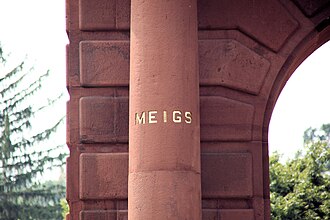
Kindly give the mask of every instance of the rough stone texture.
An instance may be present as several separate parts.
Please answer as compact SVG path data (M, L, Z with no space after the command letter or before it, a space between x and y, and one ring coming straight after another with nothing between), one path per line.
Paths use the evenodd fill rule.
M254 111L254 107L251 105L237 101L221 97L201 97L200 103L201 109L201 140L206 141L250 141L252 137L252 123Z
M249 0L242 0L233 2L230 0L222 0L220 4L218 0L199 0L198 8L199 10L199 27L203 29L238 29L255 39L257 39L263 44L273 50L278 51L293 32L297 29L298 25L297 21L285 10L279 1L269 0L256 0L252 2Z
M219 220L219 215L218 210L209 209L211 210L209 210L203 209L202 214L202 220Z
M221 210L219 211L220 215L220 220L251 220L255 219L253 210Z
M128 138L128 98L108 97L95 97L82 97L80 100L80 138L83 143L125 142L127 142Z
M129 154L128 209L129 219L155 219L164 220L169 219L178 220L182 219L199 220L201 215L200 203L201 199L200 156L199 84L198 61L197 0L170 1L158 0L149 1L139 0L132 0L130 56L130 106L129 137L130 150ZM148 115L146 122L137 122L137 116L143 113Z
M200 85L220 85L257 95L269 70L270 65L269 61L235 40L219 39L221 40L199 40L199 47L200 79ZM129 82L129 41L84 41L80 43L80 81L82 86L127 86Z
M80 29L85 31L92 30L100 30L129 29L130 13L130 0L95 0L91 1L87 0L79 0L79 19L80 17L79 23Z
M240 209L227 210L225 209L220 210L212 209L206 209L204 210L203 211L203 216L202 220L251 220L255 219L253 210L252 210L246 209L248 210Z
M71 128L69 132L67 132L67 140L71 145L75 145L83 143L89 143L87 144L98 143L127 143L128 139L128 95L128 87L112 88L103 87L101 88L96 88L70 87L70 99L67 104L67 106L70 110L67 115L67 120ZM91 111L91 115L97 118L101 118L102 116L110 118L113 122L113 118L108 115L112 115L115 116L115 109L110 109L111 105L116 108L121 106L122 108L117 116L114 120L121 124L115 128L118 130L125 130L123 139L110 139L110 135L103 137L104 141L108 140L112 142L101 142L102 140L95 141L81 138L80 130L83 126L81 124L81 105L81 99L85 99L86 103L88 107ZM95 103L99 103L98 105L94 105L94 109L101 105L98 98L106 100L105 106L108 108L104 110L98 108L99 112L94 112L93 107L88 104L89 100L94 99L92 98L96 98ZM99 125L109 126L102 119L98 119L94 122L90 119L88 123L92 123L95 130L95 122L98 122ZM86 131L93 130L90 126ZM102 114L96 117L96 113ZM123 126L123 129L119 129L119 126ZM110 104L113 102L118 104ZM120 104L116 103L119 102Z
M81 211L80 214L79 220L117 220L117 212L115 211L108 211L100 210L96 210L94 211Z
M257 95L260 90L266 75L268 73L270 65L269 61L246 47L234 40L220 39L222 40L204 40L200 41L199 46L200 81L200 85L220 85Z
M80 181L80 199L127 199L127 190L128 154L124 153L84 153L80 155L80 175L79 173Z
M201 106L201 126L202 150L204 155L219 155L203 160L203 191L217 196L202 199L203 220L243 219L270 220L268 162L268 128L271 115L278 96L293 72L305 58L321 45L330 39L330 28L329 24L330 4L328 0L296 0L292 1L278 0L236 0L198 0L199 40L199 62ZM130 37L130 0L66 0L67 30L70 42L67 48L67 84L70 97L67 107L67 140L71 155L67 160L67 198L71 211L66 220L89 219L128 219L128 203L126 197L121 199L83 199L79 196L92 192L97 198L101 195L91 188L99 184L101 189L107 188L102 181L111 180L108 170L119 176L124 173L121 164L102 156L128 152L128 73L129 65L127 56ZM224 161L234 165L228 170L239 169L236 174L243 176L238 181L248 181L240 189L235 190L236 184L227 186L234 191L216 191L223 186L212 184L217 181L228 184L230 180L222 178L227 175L235 181L236 177L222 168ZM81 167L85 167L87 173L93 176L96 168L106 174L95 178L81 177ZM246 164L244 168L229 155L250 155L241 160ZM91 164L82 162L83 155L94 155ZM123 191L119 188L107 194L117 195ZM165 43L159 50L167 50ZM216 175L211 176L211 170L216 170ZM147 33L144 38L151 37ZM108 162L114 165L110 168ZM88 182L83 188L79 188Z
M199 41L200 85L220 85L257 95L260 90L265 77L268 72L270 64L266 59L234 40L203 40ZM129 41L84 41L80 43L80 81L82 86L127 86L129 82Z
M129 41L84 41L80 43L80 81L83 86L127 86L129 79Z
M127 210L125 211L121 211L123 210L119 211L118 210L117 216L117 220L128 220L128 214Z
M131 173L129 174L130 181L134 180L135 184L130 186L129 189L130 202L137 205L132 209L133 213L140 210L144 210L140 213L141 219L190 219L188 220L196 219L200 219L199 213L201 213L199 209L191 209L190 207L192 202L196 207L200 207L200 195L191 192L199 191L200 185L194 183L199 182L200 176L199 174L192 172L174 171L153 171L149 172ZM130 219L135 219L130 212L128 213ZM167 190L156 194L162 188ZM146 207L153 207L147 210ZM139 196L143 194L143 198Z
M131 4L131 0L116 0L116 25L117 29L126 30L128 30L130 27L130 14L131 10L130 6Z
M116 0L107 0L109 1L103 0L90 1L88 0L80 0L79 3L80 29L83 30L94 30L111 29L115 29L116 27Z
M252 191L254 197L258 196L262 197L264 194L263 186L264 182L264 179L262 175L259 174L263 172L262 150L263 148L261 143L257 142L203 142L201 147L202 155L206 154L215 155L220 154L218 155L226 154L231 155L250 154L252 161L252 175L251 179L252 183ZM210 209L216 208L227 209L239 208L240 209L252 208L251 203L251 198L247 197L241 198L227 198L222 199L214 205L205 202L205 200L209 202L217 199L215 198L205 198L203 201L204 205L203 208ZM202 163L207 163L207 161L203 159ZM208 188L202 185L202 187L204 190ZM202 177L204 175L202 171Z
M294 1L305 14L310 17L316 14L317 11L324 9L326 5L330 5L330 4L329 0L294 0Z
M234 198L251 197L253 194L252 169L252 158L251 154L247 153L203 153L202 156L202 194L203 198L224 198L229 197Z

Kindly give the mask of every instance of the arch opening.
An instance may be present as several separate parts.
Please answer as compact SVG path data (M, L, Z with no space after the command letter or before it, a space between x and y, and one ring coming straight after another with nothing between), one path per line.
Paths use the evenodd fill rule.
M270 156L275 150L284 155L285 158L292 158L297 150L301 149L303 144L303 132L310 127L318 128L325 123L330 123L330 116L329 112L330 106L330 102L326 100L330 81L330 64L328 60L330 56L330 41L328 41L310 55L295 71L290 77L280 94L273 111L269 126L268 143Z
M304 145L303 137L304 131L310 127L319 128L323 124L330 123L330 116L326 113L330 106L327 100L327 85L330 81L330 66L327 59L330 55L330 28L328 26L318 33L314 33L305 38L295 50L283 66L276 79L271 90L265 114L264 129L266 129L263 136L264 144L263 152L264 160L264 175L268 175L272 178L274 166L272 166L274 162L273 152L277 149L281 154L285 153L279 163L283 163L290 158L293 158L298 150L302 150ZM273 186L266 177L264 182L265 196L271 200L273 195L271 195L270 190ZM280 130L277 136L273 134L277 128ZM281 114L287 114L282 118ZM275 206L271 204L273 211ZM272 210L268 210L269 215ZM288 173L292 172L289 168Z

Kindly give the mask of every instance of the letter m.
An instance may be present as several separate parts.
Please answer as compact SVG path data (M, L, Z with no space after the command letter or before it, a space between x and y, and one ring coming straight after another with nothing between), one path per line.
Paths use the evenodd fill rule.
M141 116L140 118L138 113L135 114L135 124L145 124L146 121L145 112L143 112L142 111Z

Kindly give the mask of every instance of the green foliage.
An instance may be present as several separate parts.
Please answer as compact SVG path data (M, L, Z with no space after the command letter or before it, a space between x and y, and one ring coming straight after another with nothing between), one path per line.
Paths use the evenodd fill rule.
M61 199L60 203L62 208L62 214L63 220L67 219L66 218L66 216L69 212L69 206L66 200L67 199L62 198L64 199Z
M330 159L329 132L330 124L322 126L320 130L310 128L305 131L304 135L305 145L304 152L298 152L295 157L284 163L280 163L280 155L276 153L270 157L270 180L271 202L271 215L272 219L281 220L296 220L300 219L309 220L325 220L330 219L330 174L328 166Z
M55 102L59 97L49 101L45 104L40 104L38 100L32 105L34 95L38 94L41 88L43 82L48 76L49 72L38 75L32 68L26 70L24 61L18 64L7 66L7 61L0 46L0 156L0 220L61 219L61 212L60 199L64 197L65 188L63 184L51 182L41 183L37 180L47 168L61 166L64 164L65 153L58 153L64 145L50 146L48 140L62 122L63 118L47 128L34 130L32 120L36 121L36 114L47 107L47 105Z

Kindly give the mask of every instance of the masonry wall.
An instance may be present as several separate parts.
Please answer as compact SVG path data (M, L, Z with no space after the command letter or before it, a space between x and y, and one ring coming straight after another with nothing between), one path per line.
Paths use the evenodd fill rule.
M198 2L201 133L202 193L203 220L270 219L267 136L269 120L278 95L295 68L315 49L330 39L329 19L330 9L329 0L297 0L293 1L261 0L241 0L235 1L199 0ZM66 219L79 220L101 219L106 220L127 220L128 129L128 122L130 15L130 0L67 0L67 30L70 42L67 48L67 84L70 97L67 107L67 140L71 155L67 160L67 197L71 210Z

